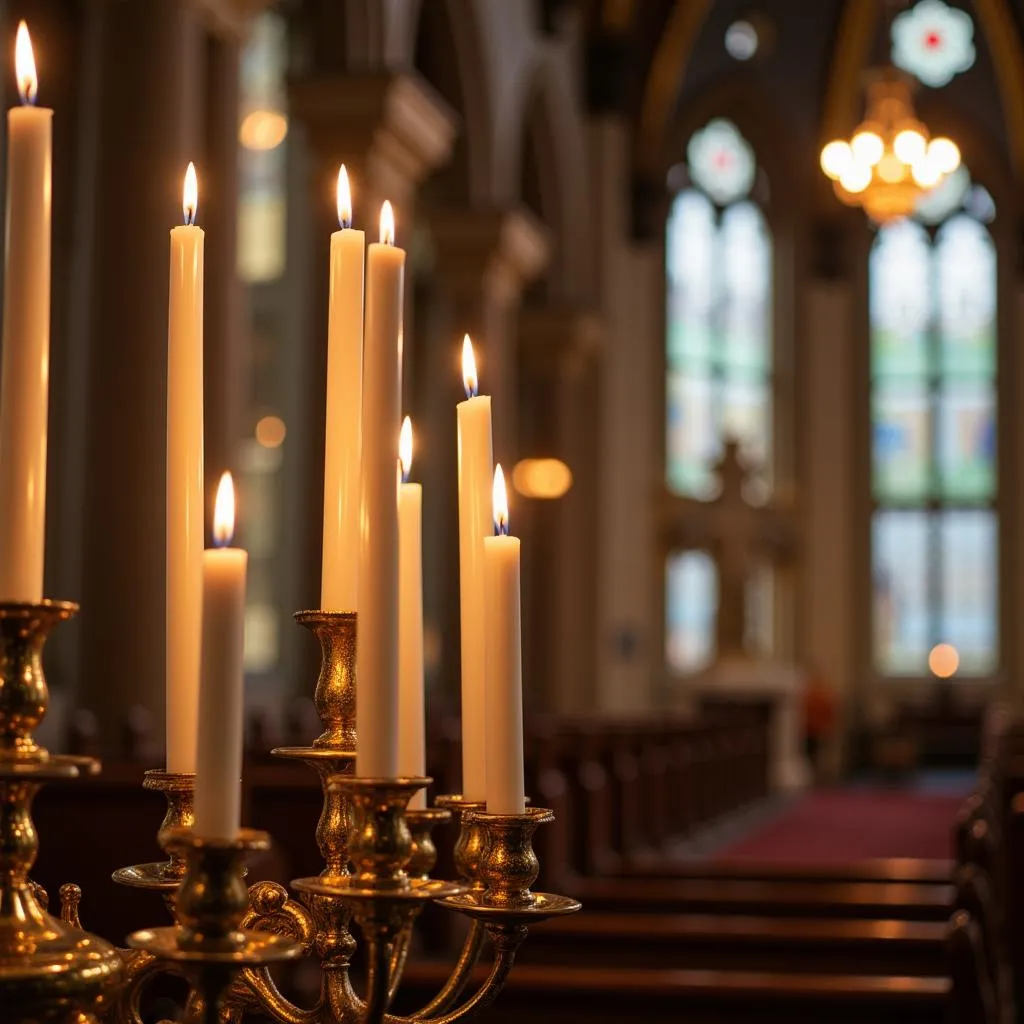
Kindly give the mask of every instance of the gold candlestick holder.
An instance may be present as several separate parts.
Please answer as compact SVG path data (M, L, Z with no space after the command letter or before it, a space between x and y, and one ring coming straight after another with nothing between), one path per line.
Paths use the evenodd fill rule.
M38 852L38 839L31 815L32 799L44 783L96 773L100 764L93 759L50 754L35 741L34 731L46 714L49 698L41 655L51 629L77 612L77 605L67 602L44 601L39 603L0 603L0 1006L4 1020L49 1024L74 1020L87 1024L112 1008L122 983L122 961L112 945L46 913L45 896L28 876Z
M181 970L195 987L188 1015L215 1024L219 1020L225 995L232 980L242 968L263 967L300 956L303 946L280 935L241 928L249 904L243 862L245 853L270 849L268 834L245 829L234 840L205 840L182 828L165 837L168 845L186 867L174 902L179 926L137 931L127 938L129 946Z
M276 748L273 755L307 764L319 777L324 798L315 836L325 864L319 875L292 881L295 898L278 882L260 881L244 890L244 853L265 848L270 837L247 830L229 844L192 838L192 776L147 771L144 786L164 793L168 806L157 836L167 861L118 869L113 878L122 884L159 891L166 898L177 927L147 929L130 937L130 949L117 951L96 939L89 952L110 968L102 986L64 988L48 977L23 998L34 1009L58 1004L82 1011L75 1024L91 1024L94 1007L106 1008L113 1024L141 1024L140 998L151 977L165 969L184 974L193 984L186 1019L237 1023L249 1012L282 1024L451 1024L473 1018L499 995L530 922L580 909L576 900L530 891L539 867L530 842L537 826L553 818L551 811L530 808L522 815L488 815L483 805L455 796L438 798L436 807L408 809L409 798L430 781L426 779L367 779L355 777L355 614L316 611L295 616L318 638L323 659L314 697L323 732L308 746ZM389 1007L400 986L415 922L429 901L469 917L472 925L447 981L433 999L408 1018L389 1014ZM7 629L0 605L0 750L17 750L18 765L28 761L33 771L76 773L80 767L32 748L33 712L22 705L15 729L3 689ZM320 993L313 1007L299 1007L283 996L269 972L271 963L303 954L320 963ZM430 878L436 859L433 829L455 818L460 826L454 849L458 882ZM365 1000L355 994L349 967L357 944L349 926L354 919L368 950ZM0 868L5 836L16 831L31 797L23 795L0 802ZM25 972L30 955L5 943L4 918L0 917L0 1002L7 997L5 968L9 961ZM462 998L489 937L495 955L489 976L471 996ZM33 900L27 872L32 857L22 850L18 899ZM76 918L76 886L69 896L66 916ZM0 793L12 790L0 770ZM57 1024L58 1018L39 1013L38 1021ZM0 907L11 906L2 889Z

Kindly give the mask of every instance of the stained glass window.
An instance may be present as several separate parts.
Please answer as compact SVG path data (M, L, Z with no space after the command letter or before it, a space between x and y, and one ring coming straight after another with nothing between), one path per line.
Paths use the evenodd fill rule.
M994 501L996 494L996 255L988 229L958 204L940 227L929 230L916 221L906 220L880 228L870 258L874 521L872 530L874 651L875 666L883 675L925 675L929 652L937 643L950 643L959 651L961 675L990 675L998 666L998 535Z
M969 69L974 64L973 22L966 11L948 5L941 0L922 0L896 17L892 25L892 60L895 65L912 74L928 87L939 87L945 85L956 75Z
M666 344L666 483L673 493L703 501L714 496L717 485L713 468L729 435L739 440L744 457L769 481L771 460L772 242L764 214L749 196L758 172L753 150L732 122L718 117L694 134L687 146L686 186L675 197L666 228L667 331ZM717 587L714 561L704 552L682 552L672 557L667 570L667 659L672 668L696 670L712 656ZM753 605L755 621L747 626L752 636L762 638L770 634L771 580L761 582Z

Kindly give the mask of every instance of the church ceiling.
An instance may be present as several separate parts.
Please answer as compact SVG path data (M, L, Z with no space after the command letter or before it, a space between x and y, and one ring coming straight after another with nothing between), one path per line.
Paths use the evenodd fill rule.
M663 186L665 167L678 158L679 132L726 96L739 117L747 96L753 112L772 109L781 146L801 160L806 153L816 161L817 150L827 138L850 131L862 116L864 72L890 60L889 20L914 5L913 0L733 0L584 0L582 7L589 39L588 94L594 106L619 109L635 124L634 165L637 177L652 187ZM916 98L919 114L935 131L951 134L961 142L966 161L975 169L990 165L996 173L1024 180L1024 0L945 0L950 7L965 10L973 21L975 58L971 66L938 88L920 85ZM759 51L749 60L738 60L725 48L726 33L739 20L756 25Z

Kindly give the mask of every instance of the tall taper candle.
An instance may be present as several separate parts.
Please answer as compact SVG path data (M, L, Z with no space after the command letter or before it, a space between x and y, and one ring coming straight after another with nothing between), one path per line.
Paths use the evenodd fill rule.
M356 611L359 547L360 436L361 430L365 232L352 228L352 205L347 171L343 164L338 175L337 201L340 229L331 235L329 316L328 325L327 387L321 607L326 610Z
M457 405L461 639L461 663L463 796L469 801L483 801L486 795L485 724L486 693L483 582L483 539L492 532L491 486L492 458L491 398L477 395L478 380L472 344L467 334L463 342L463 376L467 399Z
M412 460L413 440L411 419L407 416L402 423L399 446L402 477L399 494L399 775L419 778L425 775L425 715L422 562L422 484L407 482ZM415 809L426 808L426 791L420 789L410 800L409 807Z
M244 676L243 671L244 623L247 551L229 546L234 528L234 493L230 473L223 474L218 488L214 519L214 541L217 547L202 552L202 668L200 698L198 755L195 785L195 834L203 839L230 840L236 837L240 822L240 782L243 748Z
M168 329L167 419L166 614L166 707L167 771L191 772L196 770L196 743L200 664L204 505L203 328L204 232L194 224L198 199L198 186L194 164L188 164L183 191L184 225L171 229Z
M495 468L493 495L495 536L483 539L487 678L486 738L487 780L486 803L488 814L523 814L525 807L523 753L520 576L520 539L508 535L509 521L504 477L500 465Z
M363 390L359 588L359 637L357 647L357 728L359 739L355 773L363 777L394 777L398 770L398 520L396 485L396 463L401 387L401 339L405 252L394 245L394 220L390 203L382 204L380 242L368 246Z
M50 312L51 244L52 110L34 107L37 91L35 64L26 23L18 25L16 44L16 72L22 105L8 111L8 140L5 277L0 398L0 600L38 602L43 597Z

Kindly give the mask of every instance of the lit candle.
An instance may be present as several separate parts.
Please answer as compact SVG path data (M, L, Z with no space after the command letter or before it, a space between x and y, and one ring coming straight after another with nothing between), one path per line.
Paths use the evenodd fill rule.
M494 814L522 814L525 808L523 752L520 578L520 539L508 535L509 525L507 497L503 473L499 464L495 470L493 489L494 534L483 541L485 626L487 678L486 732L487 812Z
M195 783L195 834L203 839L230 840L236 837L240 822L240 785L243 733L243 652L247 551L229 547L234 528L234 491L230 473L223 474L218 488L214 518L214 548L202 552L202 666L199 717L198 759Z
M411 420L407 416L402 423L399 447L402 478L399 495L399 774L408 777L421 777L425 775L425 717L422 564L422 484L407 482L412 460L413 440ZM409 806L414 809L426 807L426 792L422 789L411 798Z
M358 594L359 636L357 647L357 729L359 737L356 770L361 777L396 777L398 768L398 522L396 486L396 434L400 416L402 312L405 252L394 245L394 220L390 203L384 202L381 214L380 243L368 245L362 425L359 590Z
M490 397L477 395L478 381L472 344L467 334L463 342L462 362L466 399L457 406L461 638L461 662L463 795L467 800L482 801L486 794L485 718L486 696L483 602L483 539L491 533L492 430Z
M329 318L328 325L327 389L321 607L326 610L356 611L357 605L359 537L360 440L362 393L363 309L365 233L352 228L352 207L347 169L342 165L338 174L337 203L340 229L331 235Z
M198 199L198 186L194 165L190 162L184 179L183 200L184 224L170 231L170 268L167 371L166 564L166 708L167 770L174 773L196 771L196 736L200 664L204 505L203 328L204 232L194 224Z
M6 257L0 390L0 600L40 602L43 590L50 310L52 110L34 107L38 85L30 37L24 20L18 26L16 42L16 73L22 106L9 109L6 217Z

